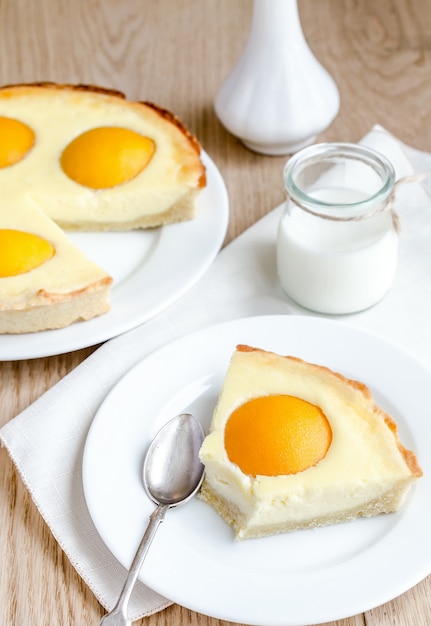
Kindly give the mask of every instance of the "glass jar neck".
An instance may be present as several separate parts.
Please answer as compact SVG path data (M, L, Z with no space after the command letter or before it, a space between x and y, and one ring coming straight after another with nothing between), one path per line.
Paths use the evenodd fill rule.
M316 144L297 153L286 164L283 175L286 192L292 202L307 212L325 219L341 221L355 221L367 218L386 210L392 210L395 173L392 165L385 157L376 151L355 144L335 143L333 144Z

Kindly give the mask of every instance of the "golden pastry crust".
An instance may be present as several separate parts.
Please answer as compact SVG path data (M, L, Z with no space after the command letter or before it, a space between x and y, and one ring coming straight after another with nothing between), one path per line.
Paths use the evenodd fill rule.
M149 101L142 101L140 103L150 108L152 108L165 119L175 125L187 138L199 156L201 153L201 146L197 139L173 113ZM206 171L201 162L201 174L198 181L198 188L202 188L206 186Z
M110 287L113 281L111 277L107 276L81 288L62 293L58 292L49 292L42 288L37 290L31 295L21 301L7 302L0 301L0 311L29 311L35 307L44 307L67 302L80 297L94 293L100 290L105 290Z
M109 299L109 290L112 280L107 278L90 285L83 289L65 294L50 294L40 290L30 301L14 307L5 309L0 308L0 334L20 334L37 332L62 328L66 327L76 322L85 321L108 312L110 308Z

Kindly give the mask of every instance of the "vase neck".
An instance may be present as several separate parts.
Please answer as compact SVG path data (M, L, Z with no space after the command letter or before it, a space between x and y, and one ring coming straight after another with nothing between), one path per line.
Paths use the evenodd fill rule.
M302 28L300 23L297 2L297 0L254 0L253 5L253 14L250 38L263 40L284 39L289 39L293 37L303 38Z

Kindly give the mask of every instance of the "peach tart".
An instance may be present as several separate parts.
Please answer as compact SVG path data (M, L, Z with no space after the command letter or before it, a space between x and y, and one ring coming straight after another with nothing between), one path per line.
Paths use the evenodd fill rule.
M370 391L364 384L351 380L325 367L240 344L232 357L212 420L210 431L201 448L200 457L205 466L205 479L199 497L211 505L234 530L236 539L245 539L348 521L360 517L368 517L398 511L410 487L423 474L414 453L404 448L400 441L396 421L376 405Z
M199 143L174 115L150 103L128 101L120 92L93 87L42 83L0 87L0 333L23 333L63 327L77 320L86 320L109 310L109 288L112 280L104 270L97 267L75 248L60 229L80 231L119 231L155 227L194 218L196 196L206 184L205 169L201 160Z
M190 219L194 216L196 196L206 183L204 167L201 160L199 143L175 116L151 103L129 101L119 92L93 87L46 84L8 86L0 89L0 131L8 130L6 145L0 147L0 183L3 197L11 200L24 194L60 226L72 230L124 230L152 227Z

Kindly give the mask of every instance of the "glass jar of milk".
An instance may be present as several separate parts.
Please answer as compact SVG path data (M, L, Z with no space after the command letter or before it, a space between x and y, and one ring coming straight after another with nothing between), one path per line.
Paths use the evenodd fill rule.
M287 198L278 231L277 254L278 275L284 291L296 302L307 309L326 314L344 314L360 311L377 303L387 292L395 275L398 250L398 238L393 211L393 195L395 180L395 172L390 162L378 152L355 144L330 143L313 145L295 154L286 164L283 175Z

